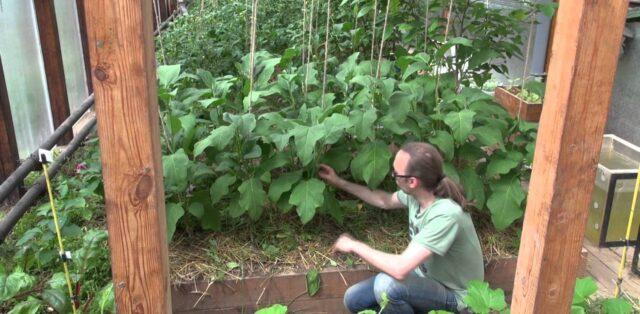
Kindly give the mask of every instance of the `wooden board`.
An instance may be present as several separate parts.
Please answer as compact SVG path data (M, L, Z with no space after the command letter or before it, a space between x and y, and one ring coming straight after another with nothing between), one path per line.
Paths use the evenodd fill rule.
M559 7L544 105L541 117L527 207L526 209L513 297L512 313L568 313L571 305L579 257L588 215L588 204L592 190L602 139L622 37L622 33L628 2L623 0L603 1L562 0Z
M332 267L321 272L321 281L322 287L315 296L309 297L306 293L306 283L305 274L299 273L280 275L269 277L256 277L239 280L227 280L223 282L202 282L186 283L173 286L172 301L174 313L249 313L272 304L290 304L289 308L292 312L313 313L347 313L342 302L345 291L351 285L375 275L375 271L369 269L365 266L359 266L354 269L343 270L339 271ZM508 301L512 291L517 259L513 257L494 260L488 263L485 270L485 280L495 289L500 288L505 291ZM584 273L586 253L580 263L581 273Z
M9 99L2 63L2 59L0 59L0 153L0 182L3 182L19 165L19 157L16 140ZM16 191L9 195L8 200L9 202L16 201L19 197L17 189Z
M599 284L599 292L601 295L611 297L614 291L616 278L621 257L622 248L600 248L585 240L584 247L589 255L587 262L587 271ZM627 249L627 263L623 275L622 290L631 295L640 296L640 276L636 275L631 272L630 265L632 260L633 250L633 246Z
M519 115L521 120L532 122L538 122L539 120L542 109L542 103L530 103L521 99L515 94L503 87L497 87L494 94L495 100L507 110L512 117L518 116L518 111L520 111Z
M44 65L52 117L54 128L56 128L66 120L70 113L61 49L55 12L54 0L33 0L38 27L38 30ZM62 145L67 144L73 137L72 131L68 131L57 144Z
M151 1L114 0L110 1L91 0L85 2L90 56L94 85L95 103L103 171L105 202L117 313L167 313L171 311L165 205L162 170L152 22Z

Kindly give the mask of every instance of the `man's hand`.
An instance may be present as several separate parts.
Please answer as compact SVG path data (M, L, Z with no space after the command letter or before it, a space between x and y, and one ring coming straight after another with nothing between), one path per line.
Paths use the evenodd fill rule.
M354 245L359 241L356 240L348 234L344 233L339 236L339 237L334 244L332 248L332 252L334 253L338 252L343 253L353 253L353 249Z
M337 188L341 179L339 176L338 176L333 168L325 164L320 164L319 167L320 168L318 172L319 177L326 181L329 184Z

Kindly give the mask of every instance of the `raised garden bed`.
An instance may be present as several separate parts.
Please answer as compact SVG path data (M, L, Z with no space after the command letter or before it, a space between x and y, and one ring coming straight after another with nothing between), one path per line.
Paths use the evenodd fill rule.
M520 107L520 118L525 121L533 122L537 122L539 121L542 109L542 103L533 103L525 101L518 96L519 88L515 87L508 88L502 87L496 87L494 95L496 102L500 104L509 112L512 117L516 117Z
M328 268L320 273L321 281L321 287L317 294L311 297L307 294L306 278L304 273L294 273L271 276L252 277L239 280L228 280L212 282L199 281L172 286L172 304L174 313L249 313L276 303L287 305L291 313L347 313L343 305L342 300L344 293L348 287L375 274L375 271L362 265L351 269ZM504 290L508 301L511 297L517 261L517 257L507 257L490 261L485 268L485 279L493 289L499 288ZM580 273L584 274L586 256L583 252Z

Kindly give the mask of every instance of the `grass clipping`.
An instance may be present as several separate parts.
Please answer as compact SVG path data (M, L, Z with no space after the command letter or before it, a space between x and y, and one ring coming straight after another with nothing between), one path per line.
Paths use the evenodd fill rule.
M407 227L407 215L405 210L386 211L359 205L351 212L347 213L342 224L337 223L329 217L319 216L307 225L302 225L296 214L266 213L258 222L244 221L218 232L191 232L187 229L177 231L169 250L172 283L178 284L202 280L214 281L228 279L236 280L250 277L305 272L310 269L323 269L329 267L348 269L365 263L356 256L331 254L331 248L334 242L341 233L348 232L356 238L381 251L398 254L402 252L409 243ZM517 233L514 228L500 233L493 229L488 214L476 212L472 213L481 242L486 262L498 258L512 256L517 252L518 246Z

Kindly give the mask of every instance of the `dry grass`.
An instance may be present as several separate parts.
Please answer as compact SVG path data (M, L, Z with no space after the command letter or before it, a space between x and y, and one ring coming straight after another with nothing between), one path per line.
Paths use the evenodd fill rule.
M179 231L170 246L171 281L175 283L191 282L195 280L207 280L236 279L254 276L267 276L302 271L313 268L321 269L328 266L335 266L345 268L364 263L360 259L351 256L330 254L331 246L340 233L346 232L380 250L393 253L400 253L408 244L406 211L386 211L359 206L347 215L342 226L326 216L316 217L310 225L302 226L295 213L287 214L274 213L265 215L257 222L247 221L219 232L211 233ZM485 214L474 213L474 217L483 248L486 260L509 256L517 252L517 235L515 231L496 232Z

